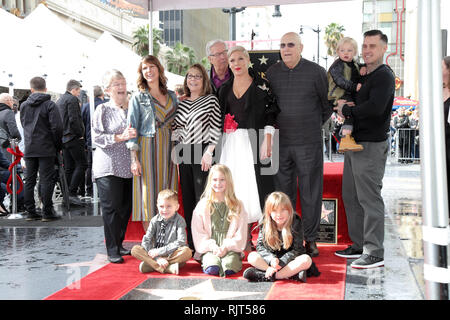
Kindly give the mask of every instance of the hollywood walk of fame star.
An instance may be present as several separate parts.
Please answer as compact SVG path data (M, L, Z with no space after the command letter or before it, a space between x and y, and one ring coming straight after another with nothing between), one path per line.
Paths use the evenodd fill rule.
M332 210L327 210L322 204L322 208L321 219L322 219L327 222L329 222L329 218L330 214L334 211Z
M94 258L93 260L74 263L65 264L57 265L59 267L77 268L80 267L89 267L87 274L89 274L95 271L100 269L109 263L107 259L107 255L101 254L97 254Z
M260 64L263 65L261 64L266 64L267 66L267 61L270 60L263 55L260 59L259 57L258 60L260 60Z
M264 292L254 292L232 291L219 291L214 288L213 284L211 279L205 281L184 290L176 289L145 289L139 288L135 290L151 295L158 296L162 298L162 300L178 300L182 299L197 300L217 300L233 298L253 295L264 294Z
M253 65L255 65L251 62L249 62L249 68L253 68Z

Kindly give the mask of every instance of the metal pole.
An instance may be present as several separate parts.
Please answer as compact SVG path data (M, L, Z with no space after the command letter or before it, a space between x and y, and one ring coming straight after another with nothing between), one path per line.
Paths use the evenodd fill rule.
M17 179L16 175L17 173L17 169L15 165L12 169L12 192L11 197L12 207L12 211L10 215L9 214L7 219L22 219L23 217L21 214L17 213ZM15 151L16 147L18 143L16 139L11 139L10 142L10 147ZM12 162L16 161L16 156L12 153Z
M449 300L448 288L450 280L448 265L448 244L449 240L448 199L447 193L444 130L442 84L440 14L440 0L420 0L418 9L419 51L419 83L421 131L420 137L423 211L424 272L424 277L426 284L426 298L430 300Z
M153 34L152 30L153 30L152 26L153 22L152 16L153 10L153 1L151 0L149 0L148 3L149 24L149 36L148 34L149 40L149 54L152 55L153 53Z

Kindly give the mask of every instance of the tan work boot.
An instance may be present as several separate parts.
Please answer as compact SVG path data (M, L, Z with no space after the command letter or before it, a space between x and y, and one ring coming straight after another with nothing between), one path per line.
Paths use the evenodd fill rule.
M154 271L154 269L146 263L143 261L142 261L139 266L139 271L142 273L148 273Z
M353 152L361 151L364 149L362 145L357 144L354 139L351 135L344 135L346 136L342 137L340 142L338 152L341 153L348 151L355 151Z

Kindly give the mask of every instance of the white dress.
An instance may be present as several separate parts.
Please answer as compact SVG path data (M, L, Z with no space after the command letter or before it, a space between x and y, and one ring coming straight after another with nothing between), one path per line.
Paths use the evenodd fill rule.
M225 165L231 170L235 193L238 199L242 201L248 214L248 223L253 223L259 221L262 216L262 212L259 199L259 196L254 167L253 153L247 129L237 129L235 132L223 134L222 152L221 151L220 163Z

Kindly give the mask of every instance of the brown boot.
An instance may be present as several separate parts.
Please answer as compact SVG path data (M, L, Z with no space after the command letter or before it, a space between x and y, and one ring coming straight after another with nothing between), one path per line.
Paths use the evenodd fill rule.
M144 269L149 270L150 268L163 274L164 270L155 260L150 257L145 249L139 245L134 245L131 251L131 255L139 260L143 261L146 265Z
M341 153L348 151L355 151L353 152L361 151L364 149L362 145L357 144L354 139L351 135L344 135L346 136L342 137L340 142L338 152Z

